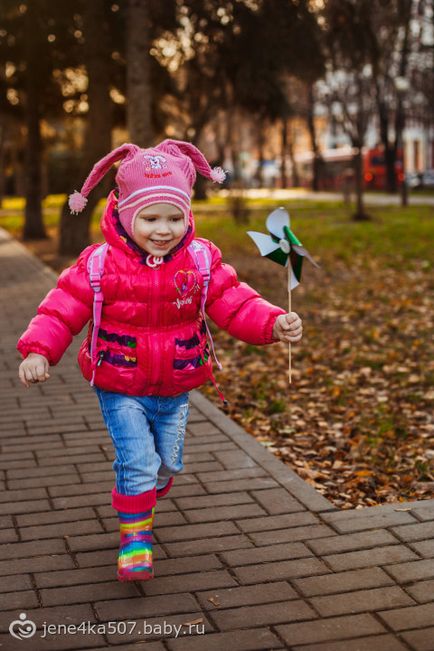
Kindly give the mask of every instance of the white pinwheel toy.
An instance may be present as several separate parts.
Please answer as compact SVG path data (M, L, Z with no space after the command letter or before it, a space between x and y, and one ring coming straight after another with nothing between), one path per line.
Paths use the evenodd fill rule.
M268 216L266 222L266 226L269 234L253 231L247 231L247 233L256 244L262 256L266 257L275 262L288 268L288 294L289 312L291 312L291 290L298 286L301 280L301 275L303 259L306 257L315 267L320 268L292 231L290 225L290 217L287 211L283 207L279 207L271 212ZM289 343L289 382L291 382L291 346Z

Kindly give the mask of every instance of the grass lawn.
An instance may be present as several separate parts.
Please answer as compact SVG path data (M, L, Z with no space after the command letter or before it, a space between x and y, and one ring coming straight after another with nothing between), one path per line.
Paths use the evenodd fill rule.
M292 347L293 382L289 386L287 376L288 353L285 344L257 347L240 342L214 327L217 354L225 368L215 376L229 403L228 414L339 508L350 508L411 499L426 499L434 496L434 348L433 343L434 271L434 207L369 207L372 222L354 223L342 203L295 201L282 203L291 213L293 230L319 263L320 271L305 262L302 283L292 294L292 308L303 318L304 334L302 341ZM222 250L225 261L237 269L239 278L253 286L269 301L286 308L285 269L261 257L246 230L265 231L265 216L282 202L248 201L252 216L247 226L236 225L225 209L225 201L216 197L210 203L193 205L198 235L212 239ZM5 201L0 216L0 225L17 234L22 224L22 203ZM54 239L29 244L30 248L57 269L70 261L56 259ZM45 220L53 237L63 197L50 197L44 204ZM218 407L222 403L211 384L201 389ZM93 220L92 235L97 242L101 238L98 225L101 203Z

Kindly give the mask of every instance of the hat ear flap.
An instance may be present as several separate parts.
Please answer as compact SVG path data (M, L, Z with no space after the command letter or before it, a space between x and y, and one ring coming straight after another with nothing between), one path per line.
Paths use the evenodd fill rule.
M70 195L68 203L72 214L76 214L82 211L85 207L87 203L87 197L90 192L100 181L110 169L115 162L122 159L132 158L140 148L133 144L125 143L112 151L95 164L85 181L80 192L76 191Z
M186 156L190 158L196 170L203 176L216 182L221 183L226 179L226 173L221 167L211 168L208 162L203 154L196 146L189 142L166 139L156 147L166 152L175 154L179 151Z

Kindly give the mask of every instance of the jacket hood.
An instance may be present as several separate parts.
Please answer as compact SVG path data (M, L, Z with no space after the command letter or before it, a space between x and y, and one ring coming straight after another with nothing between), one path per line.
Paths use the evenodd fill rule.
M149 253L137 245L129 236L119 220L119 214L117 208L117 201L116 190L113 190L108 197L106 206L100 222L101 230L106 240L110 245L123 251L126 255L133 256L137 256L141 264L145 264ZM195 227L194 218L191 210L190 210L187 230L182 240L167 254L163 258L163 262L169 262L191 243L195 236Z

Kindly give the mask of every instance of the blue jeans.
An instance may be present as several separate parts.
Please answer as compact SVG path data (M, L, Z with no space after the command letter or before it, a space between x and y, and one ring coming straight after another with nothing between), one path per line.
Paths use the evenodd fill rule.
M113 465L116 475L116 491L126 495L136 495L154 488L164 488L170 477L183 470L183 453L185 432L189 411L189 393L185 392L176 396L133 396L107 391L94 387L98 397L103 417L115 449L116 457Z

